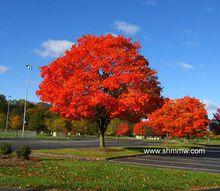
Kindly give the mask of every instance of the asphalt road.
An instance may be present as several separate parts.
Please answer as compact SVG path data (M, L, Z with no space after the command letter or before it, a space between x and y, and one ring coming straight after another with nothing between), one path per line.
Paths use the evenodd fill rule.
M186 169L196 171L203 171L207 172L220 173L220 147L208 147L204 150L206 150L206 154L196 155L163 155L149 154L145 154L137 156L125 157L121 158L113 159L111 161L119 163L126 163L139 165L143 165L157 167L167 168L182 169Z
M86 148L99 147L99 139L97 138L81 138L83 139L75 140L49 140L29 139L23 139L25 140L17 139L0 139L0 143L3 142L11 143L12 145L12 149L16 149L21 145L28 145L33 149L53 149L72 148ZM110 139L106 139L106 146L110 147L117 146L131 147L132 146L140 146L155 145L158 143L149 143L145 141L141 140L120 140Z

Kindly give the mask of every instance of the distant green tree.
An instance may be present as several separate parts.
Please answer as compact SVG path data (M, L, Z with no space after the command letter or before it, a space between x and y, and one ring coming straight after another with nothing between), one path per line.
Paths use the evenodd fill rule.
M107 130L106 131L106 135L110 135L115 136L116 134L116 129L120 124L124 122L125 121L118 118L116 118L112 120L109 125Z
M7 116L3 113L0 113L0 129L5 129L6 117Z
M67 125L65 120L61 118L57 118L55 119L51 119L53 120L49 122L50 126L49 125L48 129L55 132L64 132Z
M51 106L48 104L43 102L39 102L35 104L36 107L41 110L48 111L49 111L49 110Z
M20 116L16 115L15 116L11 116L10 118L10 122L9 123L10 127L14 130L17 130L22 129L22 118Z
M79 134L83 135L93 135L97 134L98 129L97 128L95 123L94 123L90 120L82 119L84 120L74 120L71 122L72 126L72 130L73 134L81 133Z
M31 108L27 110L27 127L29 130L40 131L47 131L47 126L45 124L45 120L48 119L52 118L54 115L48 110L50 109L50 105L47 104L42 102L38 102L40 103L36 103L34 107L31 107Z
M27 130L42 131L46 132L51 131L57 131L66 133L66 134L72 130L72 125L71 121L64 119L60 118L57 114L50 112L50 105L42 102L34 103L27 101L27 110L26 119L27 123L25 129ZM22 125L24 108L24 101L25 100L22 99L18 100L11 100L10 113L9 124L9 128L14 129L22 129ZM5 127L6 114L7 110L8 103L5 97L5 96L0 94L0 129L4 129ZM89 132L90 134L92 130L90 128Z
M22 99L18 100L12 100L11 102L10 113L13 115L17 115L21 117L21 118L23 117L24 107L24 100ZM35 104L28 101L27 102L27 109L30 109L35 107Z
M44 124L46 126L47 130L52 131L49 129L53 129L52 128L53 119L49 118L46 118Z
M45 120L46 114L45 116L45 111L43 110L41 110L37 108L32 108L27 110L27 128L28 130L39 131L46 131Z
M0 112L5 113L7 110L7 101L5 96L1 94L0 95Z

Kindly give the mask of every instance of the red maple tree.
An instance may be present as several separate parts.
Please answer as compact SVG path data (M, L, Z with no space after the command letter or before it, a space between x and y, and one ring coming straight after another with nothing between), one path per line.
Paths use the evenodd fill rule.
M83 119L91 119L96 122L100 131L100 147L105 147L104 134L112 118L118 117L122 119L137 120L145 114L153 111L162 104L161 88L156 75L156 71L151 69L148 62L140 53L140 44L122 36L113 36L109 34L104 36L86 35L78 39L77 43L72 46L71 50L65 52L64 56L58 58L48 65L41 68L41 75L43 79L39 87L37 94L41 100L52 104L52 111L60 113L62 117L76 120Z
M201 103L198 99L186 96L186 97L179 99L171 100L171 99L166 101L162 108L161 108L149 115L149 124L153 129L153 130L161 135L167 135L171 137L200 137L205 135L209 121L207 116L207 112L205 108L205 104Z
M135 135L139 135L144 136L146 133L146 129L148 125L148 122L138 122L140 123L136 123L134 126L133 132Z
M135 124L134 127L133 131L134 135L147 136L153 136L157 135L149 125L149 122L147 121L142 121L140 122Z
M117 126L116 131L116 135L121 136L125 136L130 134L130 129L128 125L129 124L123 123L121 123L121 124Z

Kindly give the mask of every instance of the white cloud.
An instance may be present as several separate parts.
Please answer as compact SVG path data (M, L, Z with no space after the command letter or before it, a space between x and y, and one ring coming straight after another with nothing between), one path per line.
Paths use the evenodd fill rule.
M116 21L115 23L117 30L124 32L126 34L133 35L139 31L140 31L140 27L136 25L131 24L123 21Z
M177 65L179 65L181 68L186 69L187 69L187 70L192 68L193 66L191 64L184 62L178 62Z
M211 101L207 99L203 99L202 101L206 106L206 108L208 112L209 117L212 118L212 114L216 112L219 106Z
M192 67L194 66L190 64L185 62L178 62L174 63L170 62L168 62L164 64L166 65L164 66L167 66L171 68L181 68L187 70L194 68Z
M40 49L34 49L34 52L38 54L42 57L44 58L47 57L57 57L61 55L67 50L71 48L71 46L75 43L65 40L55 40L49 39L51 40L44 41L41 45L42 48Z
M195 41L191 40L187 41L186 41L182 43L184 45L182 46L189 47L198 47L199 45L199 43Z
M145 3L145 5L152 6L156 6L158 4L156 0L146 0Z
M188 28L183 28L183 32L184 32L186 37L188 38L182 42L182 46L190 48L198 47L199 45L199 39L197 35L198 35L198 32L196 31L194 31Z
M209 110L217 110L218 106L218 105L215 104L211 101L207 99L203 99L203 103L206 104L206 109Z
M0 74L2 74L6 73L9 69L7 66L1 65L0 66Z

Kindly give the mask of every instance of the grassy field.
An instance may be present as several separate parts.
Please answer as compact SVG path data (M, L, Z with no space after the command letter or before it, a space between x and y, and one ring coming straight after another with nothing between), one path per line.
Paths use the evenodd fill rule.
M217 145L215 146L220 146L220 137L219 139L215 139L211 138L213 139L203 138L198 138L196 139L188 139L190 140L182 139L173 139L166 141L163 142L165 143L169 143L173 145L178 144L176 145L181 144L186 144L188 146L207 146L211 145L213 146Z
M104 150L100 150L99 148L95 148L77 149L51 149L33 150L34 154L48 154L61 155L66 156L66 155L79 157L93 159L105 159L117 157L128 156L134 155L143 154L143 148L139 147L128 148L118 147L109 147L111 148L107 148Z
M161 144L156 145L158 146L147 146L147 148L153 148L151 147L162 148L205 148L211 146L216 146L220 147L220 139L212 139L208 140L208 139L203 138L201 139L192 139L188 140L184 139L177 139L165 140L161 142Z
M16 159L14 155L5 160L5 159L0 158L0 188L14 188L19 187L23 188L46 189L69 190L82 190L86 191L111 190L118 190L122 191L135 190L166 191L187 190L198 190L213 187L220 187L220 174L201 172L197 172L181 170L173 170L142 166L138 166L126 164L119 164L106 161L83 161L72 159L64 159L67 155L75 157L79 157L93 159L106 159L116 157L143 154L143 149L155 147L156 148L181 148L204 147L208 144L203 140L196 141L176 140L169 140L158 146L134 147L111 147L104 150L99 150L98 148L82 149L53 149L33 150L34 155L41 154L51 154L52 157L45 156L38 160L23 161ZM219 141L211 141L211 145L219 145ZM63 156L63 159L58 159L57 155Z
M62 190L93 190L97 191L98 190L138 190L165 191L188 190L220 186L220 175L216 174L197 172L178 170L173 170L138 166L123 164L118 164L107 162L88 161L68 160L42 160L42 161L24 165L24 163L14 166L0 166L0 187L18 187L25 188L48 189L56 188Z

